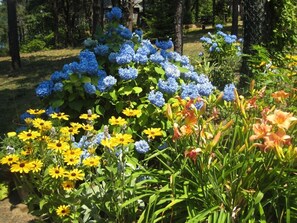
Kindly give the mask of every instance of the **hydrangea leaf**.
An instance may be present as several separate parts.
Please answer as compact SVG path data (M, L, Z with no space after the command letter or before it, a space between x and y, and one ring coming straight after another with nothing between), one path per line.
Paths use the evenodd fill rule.
M136 94L138 94L142 92L144 90L140 87L134 87L133 90Z
M178 66L178 68L181 73L185 73L189 72L189 69L182 67Z
M164 75L165 73L165 72L162 68L158 67L155 67L156 74L157 73L161 75Z
M130 95L133 91L133 87L129 86L123 86L125 87L121 87L118 91L119 94L122 95Z
M8 185L1 183L0 186L0 200L2 200L8 197Z
M56 100L55 99L52 103L52 107L57 108L63 105L64 104L64 100L60 99Z
M91 83L91 78L86 76L83 76L81 80L83 84L84 83Z

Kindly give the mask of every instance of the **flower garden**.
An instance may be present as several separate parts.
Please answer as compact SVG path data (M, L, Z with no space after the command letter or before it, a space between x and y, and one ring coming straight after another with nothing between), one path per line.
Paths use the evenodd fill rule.
M242 40L223 32L223 25L216 25L216 32L201 38L205 51L197 56L192 65L189 58L172 51L172 40L152 42L144 38L141 30L131 31L119 23L122 13L119 8L113 8L107 15L109 22L105 33L97 40L87 39L77 61L67 64L59 71L54 71L50 79L39 83L35 93L45 106L40 108L30 108L20 117L24 125L14 132L9 132L2 142L1 164L11 172L17 188L25 192L24 198L31 212L46 222L207 222L295 222L297 218L297 166L296 115L297 97L296 74L297 56L288 54L282 59L282 66L271 60L260 46L254 47L263 53L249 57L249 64L255 75L243 88L238 88L240 76L238 69L242 55L241 48Z

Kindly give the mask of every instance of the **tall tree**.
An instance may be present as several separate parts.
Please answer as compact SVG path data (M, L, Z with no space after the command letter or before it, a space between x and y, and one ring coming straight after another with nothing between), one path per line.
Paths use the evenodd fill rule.
M97 31L101 31L103 30L104 22L103 24L104 12L104 0L93 0L93 21L92 32L92 36L94 37Z
M16 67L16 64L20 69L21 65L21 62L19 46L18 30L17 25L17 19L16 4L16 0L7 0L7 4L8 22L8 28L9 46L9 50L12 61L12 67L15 71Z
M239 0L232 0L232 28L231 33L234 35L238 35L238 8Z
M174 47L174 49L175 51L181 54L183 53L183 16L184 0L177 0L176 3L175 20L174 19L175 29Z

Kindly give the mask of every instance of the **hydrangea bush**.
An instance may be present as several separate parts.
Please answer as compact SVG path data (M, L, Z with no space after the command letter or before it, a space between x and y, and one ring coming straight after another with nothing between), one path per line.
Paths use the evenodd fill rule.
M157 40L153 45L150 40L142 38L142 34L141 30L136 30L133 33L128 29L120 24L121 12L120 8L114 8L107 16L109 21L105 33L96 40L88 39L84 41L85 49L79 54L78 61L69 64L65 64L62 70L54 72L51 76L50 80L46 80L39 84L36 90L36 94L52 110L57 111L57 109L65 112L75 119L80 113L92 108L94 112L103 116L105 121L113 115L117 116L125 107L142 109L142 114L139 120L139 125L143 125L149 124L156 127L160 127L165 124L158 117L158 113L167 101L171 98L178 96L194 99L201 97L207 97L214 92L215 87L204 74L197 73L192 66L188 57L169 50L173 47L172 41L161 41Z
M226 84L234 83L238 83L239 79L239 71L241 63L242 45L242 39L239 39L236 35L232 35L222 31L223 29L223 25L217 23L215 33L208 33L208 35L200 38L204 48L204 52L199 54L201 58L206 57L206 61L211 63L212 67L207 73L207 74L211 81L218 89L222 90ZM202 71L204 68L202 66Z

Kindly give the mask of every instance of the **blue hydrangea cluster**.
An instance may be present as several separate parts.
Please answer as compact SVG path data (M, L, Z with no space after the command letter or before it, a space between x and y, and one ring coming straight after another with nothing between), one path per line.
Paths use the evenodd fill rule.
M86 93L91 95L96 93L96 87L90 83L85 83L84 85L84 89Z
M173 94L177 92L179 86L175 78L171 77L170 77L166 80L159 79L158 83L158 87L161 92L169 94Z
M122 11L121 9L117 7L113 7L111 10L111 11L106 14L106 18L110 21L114 20L118 20L122 18Z
M137 69L130 67L126 68L119 68L119 75L121 79L126 80L133 80L137 78L138 74L138 73Z
M164 41L160 41L157 39L155 43L155 45L159 48L163 50L167 50L172 48L173 47L173 43L172 40Z
M103 44L98 44L94 49L95 54L100 56L104 56L108 55L109 51L109 47L107 45Z
M153 89L149 94L148 96L148 100L153 104L158 107L162 107L165 103L165 100L162 93L160 91L156 91L156 93Z
M135 149L138 153L143 154L147 153L148 152L150 148L148 143L144 140L139 140L141 141L137 141L133 144L135 145Z
M48 80L41 82L37 87L35 91L37 96L41 98L44 98L50 95L53 91L54 84L53 81L49 80Z
M234 101L235 99L235 94L234 90L237 88L235 86L232 82L231 84L227 84L224 88L223 95L223 99L226 101Z

